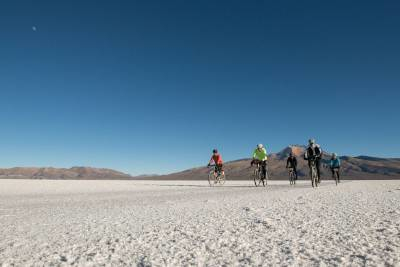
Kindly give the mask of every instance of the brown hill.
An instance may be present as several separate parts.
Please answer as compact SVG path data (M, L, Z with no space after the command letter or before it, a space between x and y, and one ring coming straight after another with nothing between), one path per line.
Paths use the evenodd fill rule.
M341 157L342 165L342 175L343 179L400 179L400 159L390 159L376 158L364 156L354 157L345 156ZM298 171L300 179L308 179L308 168L307 163L303 158L305 147L296 145L287 147L278 153L271 154L269 157L269 172L272 179L287 179L288 175L286 168L286 161L287 157L291 151L297 156L298 162ZM235 180L241 180L250 179L253 170L250 166L251 159L243 159L225 163L225 168L228 179ZM159 176L147 177L147 179L178 180L199 180L206 179L209 171L206 167L200 167L198 168L190 169L182 172ZM330 153L325 152L322 169L323 177L330 178L330 171L327 165L329 163Z
M11 178L28 179L108 179L112 180L131 179L133 178L128 174L109 169L100 168L82 167L73 167L68 169L64 168L54 168L50 167L46 168L24 167L15 167L17 168L0 169L0 178L7 179L5 178L13 179Z

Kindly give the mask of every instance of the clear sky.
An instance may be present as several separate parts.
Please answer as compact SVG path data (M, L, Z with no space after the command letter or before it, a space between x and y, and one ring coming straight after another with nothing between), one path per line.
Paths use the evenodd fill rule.
M400 1L190 1L157 0L147 1L16 1L0 2L0 167L43 166L68 167L79 165L113 168L133 174L152 173L166 173L206 164L214 147L219 148L225 160L249 157L257 143L265 143L269 152L277 152L289 144L304 144L313 136L324 149L342 154L400 157L400 106Z

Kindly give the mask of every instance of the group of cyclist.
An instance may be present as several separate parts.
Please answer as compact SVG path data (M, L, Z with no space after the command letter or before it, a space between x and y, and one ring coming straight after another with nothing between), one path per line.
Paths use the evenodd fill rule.
M304 160L308 161L308 165L311 173L311 167L313 161L317 170L318 184L321 179L321 163L323 152L320 145L316 143L315 139L310 139L309 144L305 152L304 156ZM262 167L262 171L263 177L267 177L267 163L268 159L267 152L265 148L262 144L258 144L256 148L253 153L252 157L251 166L256 165ZM215 166L214 175L215 177L220 173L224 176L223 161L221 155L216 148L214 150L208 165L209 167L213 162ZM336 172L340 183L339 169L340 171L341 164L340 160L336 153L333 153L330 160L329 166L331 170L333 179ZM298 177L297 166L297 158L291 151L289 155L286 162L286 168L293 170L295 177L296 181Z

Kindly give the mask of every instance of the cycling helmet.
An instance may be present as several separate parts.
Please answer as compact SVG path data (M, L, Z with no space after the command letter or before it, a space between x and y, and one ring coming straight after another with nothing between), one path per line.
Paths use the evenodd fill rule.
M332 155L333 158L336 158L337 156L336 152L335 154L334 152Z
M215 154L219 152L218 151L217 149L213 149L213 153Z
M309 144L312 145L316 143L315 140L316 139L309 139Z
M264 147L263 144L258 144L257 147L258 149L262 149Z

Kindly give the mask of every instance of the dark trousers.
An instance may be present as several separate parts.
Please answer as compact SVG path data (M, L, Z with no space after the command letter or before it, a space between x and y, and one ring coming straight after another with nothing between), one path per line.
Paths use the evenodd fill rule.
M332 176L334 179L335 171L336 169L337 171L338 178L340 181L340 168L338 167L334 168L331 168Z

